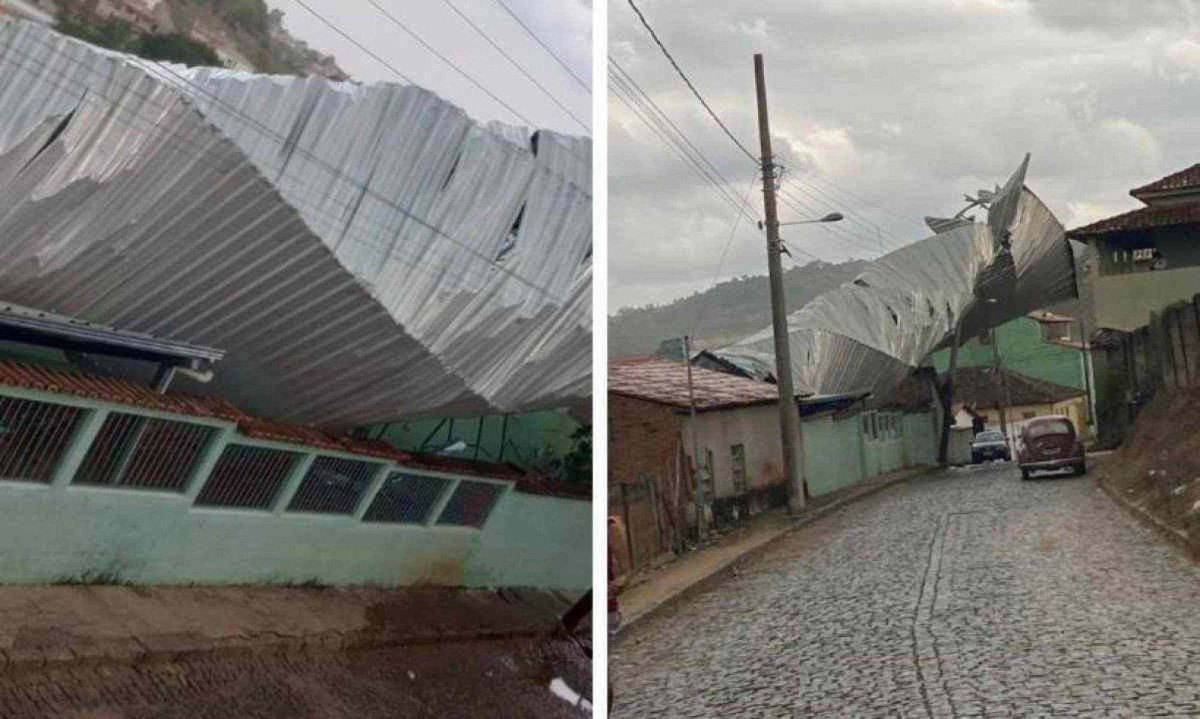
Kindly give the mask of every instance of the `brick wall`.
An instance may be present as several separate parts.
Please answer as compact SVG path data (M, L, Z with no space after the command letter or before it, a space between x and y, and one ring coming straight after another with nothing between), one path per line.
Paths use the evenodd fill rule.
M621 573L636 571L648 566L658 557L672 551L685 528L684 509L691 498L689 483L680 481L681 467L681 420L673 408L651 402L609 394L609 513L621 517L626 527L626 547L615 548Z

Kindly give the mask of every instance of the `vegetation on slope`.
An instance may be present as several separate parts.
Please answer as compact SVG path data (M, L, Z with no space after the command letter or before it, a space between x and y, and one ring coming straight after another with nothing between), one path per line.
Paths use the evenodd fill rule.
M769 286L766 275L742 277L720 283L707 290L665 304L622 309L609 318L609 351L611 357L653 354L661 341L691 332L696 322L697 314L703 306L703 319L693 343L696 348L718 347L770 326ZM855 260L837 264L818 262L788 269L783 277L789 312L798 309L818 295L854 279L865 267L866 261Z

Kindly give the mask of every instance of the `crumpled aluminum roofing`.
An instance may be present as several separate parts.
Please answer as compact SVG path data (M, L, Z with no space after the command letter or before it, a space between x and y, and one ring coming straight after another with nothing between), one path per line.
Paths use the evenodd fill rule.
M591 181L590 140L505 126L477 124L457 108L423 88L393 84L363 85L167 65L101 50L27 22L2 22L0 34L0 298L129 330L226 349L212 385L188 389L219 392L257 413L295 422L341 427L403 416L511 411L577 402L590 395ZM519 217L515 245L507 246Z
M992 201L986 223L966 221L946 224L946 230L874 260L857 279L818 297L788 317L793 373L799 384L824 395L868 391L886 397L934 351L954 344L956 322L961 322L961 342L1033 310L1076 296L1074 262L1062 226L1045 205L1023 185L1029 160L1028 156ZM770 327L710 353L741 367L754 367L757 377L775 374L773 334ZM1012 252L1005 251L1002 238L1009 238Z

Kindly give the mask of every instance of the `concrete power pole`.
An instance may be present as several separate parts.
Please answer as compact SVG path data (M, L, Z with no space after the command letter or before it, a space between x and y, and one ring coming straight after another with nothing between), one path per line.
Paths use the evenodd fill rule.
M776 375L779 391L779 403L784 475L788 492L788 508L791 513L799 512L804 506L807 496L807 486L800 473L803 457L803 441L792 379L790 349L783 281L778 217L775 190L775 174L769 125L763 59L762 54L754 54L754 65L758 112L764 199L764 208L775 355Z
M1004 437L1006 445L1010 445L1007 420L1007 413L1009 405L1009 392L1006 374L1001 358L998 345L998 334L994 326L991 330L991 341L993 353L993 368L1001 387L1000 408L1000 417L1001 431Z
M694 483L694 502L696 514L697 541L702 542L705 538L705 494L704 477L705 467L702 467L698 439L697 416L691 365L690 339L686 334L683 338L684 360L687 370L687 377L690 412L690 431L692 448Z

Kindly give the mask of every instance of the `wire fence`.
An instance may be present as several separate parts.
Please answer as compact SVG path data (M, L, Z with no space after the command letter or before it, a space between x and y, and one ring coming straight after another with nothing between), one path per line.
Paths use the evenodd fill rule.
M73 480L74 484L133 487L182 492L195 467L198 458L215 433L212 427L111 412L105 420Z
M372 462L332 457L318 457L311 465L288 507L288 511L343 514L352 513L380 465Z
M364 521L415 524L423 524L427 522L436 506L454 481L449 479L396 472L388 477L372 504L364 515Z
M299 458L300 454L269 448L232 444L225 448L212 473L197 497L196 505L253 509L268 509Z
M49 483L63 453L70 442L81 413L77 408L18 398L0 397L0 479Z

